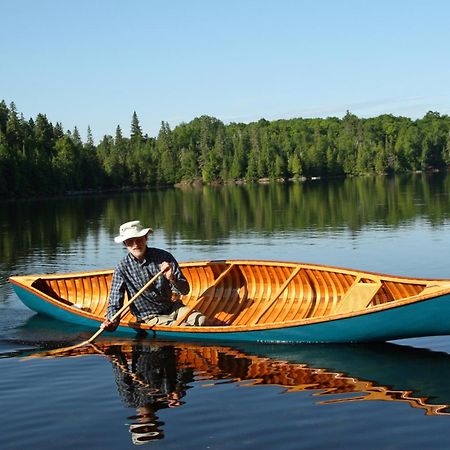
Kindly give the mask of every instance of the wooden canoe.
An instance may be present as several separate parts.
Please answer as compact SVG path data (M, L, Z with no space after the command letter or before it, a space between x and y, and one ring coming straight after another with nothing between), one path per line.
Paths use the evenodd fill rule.
M191 286L190 294L180 297L185 304L207 315L208 325L203 327L177 326L151 326L136 322L130 311L122 317L117 333L134 333L138 330L146 330L155 336L182 339L197 339L237 341L305 343L310 342L358 342L383 341L414 337L450 334L450 279L416 279L348 269L301 263L268 261L222 260L218 261L188 262L180 265ZM112 270L63 274L12 276L10 280L21 301L32 310L60 320L97 329L105 316L112 275Z

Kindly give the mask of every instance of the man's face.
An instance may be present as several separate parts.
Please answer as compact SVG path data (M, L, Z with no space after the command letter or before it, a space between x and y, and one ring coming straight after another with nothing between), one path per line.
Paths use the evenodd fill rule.
M132 238L128 239L124 242L129 252L136 258L141 261L143 260L145 255L146 249L146 244L147 236L142 236L144 237Z

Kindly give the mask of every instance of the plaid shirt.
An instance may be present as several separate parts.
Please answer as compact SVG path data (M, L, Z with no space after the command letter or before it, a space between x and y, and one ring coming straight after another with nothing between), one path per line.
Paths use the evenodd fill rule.
M171 264L175 281L173 285L162 275L147 289L136 299L130 307L131 312L138 320L142 320L151 315L168 314L172 311L172 292L174 291L180 294L186 294L191 290L188 282L181 271L175 258L168 252L160 249L147 247L145 258L143 262L138 261L131 253L127 254L114 270L106 318L111 319L123 305L124 295L126 291L130 300L150 279L160 271L160 264L165 261Z

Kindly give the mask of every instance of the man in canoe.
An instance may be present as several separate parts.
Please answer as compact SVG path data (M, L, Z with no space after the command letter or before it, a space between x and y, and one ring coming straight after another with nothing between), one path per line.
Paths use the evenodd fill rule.
M113 316L118 312L123 305L125 291L131 299L147 282L160 271L164 271L130 306L131 311L138 321L154 325L174 325L178 319L187 314L190 309L180 301L171 299L188 293L190 289L189 283L184 276L175 258L167 251L146 246L148 234L154 231L150 228L144 228L138 220L121 224L119 231L119 235L114 239L116 243L123 243L129 252L119 263L113 273L112 281L106 318L100 327L108 331L114 331L119 323L119 319L112 320ZM184 320L183 324L194 326L202 326L206 317L197 311L192 311Z

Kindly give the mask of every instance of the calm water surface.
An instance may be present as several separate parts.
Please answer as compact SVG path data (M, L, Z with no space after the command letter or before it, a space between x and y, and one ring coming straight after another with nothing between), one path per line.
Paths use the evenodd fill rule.
M156 230L149 244L170 250L180 261L234 258L304 261L403 275L450 278L450 178L445 175L417 175L393 178L383 177L283 185L227 186L218 188L174 189L106 196L4 203L0 205L0 377L1 418L0 449L48 448L89 449L105 448L124 449L143 444L153 448L222 449L286 448L291 449L368 448L372 449L449 448L450 442L450 336L406 340L374 345L237 345L122 339L103 333L94 346L60 358L45 357L46 350L82 342L96 330L81 329L36 315L21 304L6 281L11 274L76 271L113 267L125 251L112 240L122 222L138 218Z

